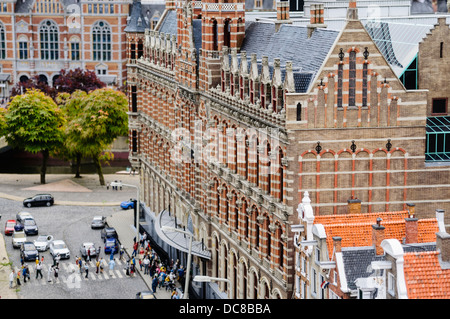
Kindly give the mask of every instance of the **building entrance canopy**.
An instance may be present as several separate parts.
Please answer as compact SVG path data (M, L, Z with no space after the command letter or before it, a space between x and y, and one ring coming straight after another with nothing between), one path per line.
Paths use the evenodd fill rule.
M169 245L180 251L188 253L189 251L189 244L190 238L184 234L179 232L173 231L163 231L162 228L164 226L175 228L176 224L175 220L170 214L168 210L163 210L155 219L155 229L159 237L165 242ZM201 242L193 240L192 243L192 254L199 257L210 260L211 258L211 252L207 250L207 247Z

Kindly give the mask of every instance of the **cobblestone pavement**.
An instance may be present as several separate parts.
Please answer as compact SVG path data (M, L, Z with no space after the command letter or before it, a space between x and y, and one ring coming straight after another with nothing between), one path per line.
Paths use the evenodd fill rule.
M97 175L83 175L82 178L74 178L73 175L59 174L46 174L46 185L40 185L40 176L37 174L0 174L0 198L4 198L21 202L24 198L32 196L39 193L51 193L55 198L55 205L103 206L110 206L119 205L122 200L128 198L136 198L137 194L136 188L123 186L122 190L113 190L109 187L100 185ZM133 240L136 234L135 228L133 226L133 210L128 210L113 214L107 218L108 225L116 228L120 240L124 247L127 254L131 256ZM0 299L12 299L17 298L17 294L14 288L9 288L9 275L11 268L5 246L3 231L0 235ZM120 181L126 184L138 186L140 180L139 175L130 175L126 172L117 172L119 173L105 175L105 180L107 184L116 181ZM155 295L159 299L170 299L170 292L160 288ZM151 291L151 280L150 276L142 274L138 268L139 275L143 278ZM1 225L6 221L0 219Z

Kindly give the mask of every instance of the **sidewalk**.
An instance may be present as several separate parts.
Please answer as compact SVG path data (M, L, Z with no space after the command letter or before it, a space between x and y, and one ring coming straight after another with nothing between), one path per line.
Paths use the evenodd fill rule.
M137 189L130 187L125 187L121 190L116 191L99 184L98 175L92 174L84 175L80 178L75 178L71 175L61 174L46 174L46 185L40 185L40 174L0 174L0 198L22 202L26 198L41 193L51 193L55 198L55 205L100 206L119 206L121 201L137 197ZM107 217L108 225L115 228L128 256L132 254L133 239L137 235L133 224L134 210L124 210ZM11 299L18 298L16 291L9 288L9 274L11 270L8 265L9 261L3 237L0 233L0 299ZM125 172L104 175L106 184L116 181L138 186L140 181L140 175L130 175ZM164 289L158 289L155 295L159 299L170 299L171 292ZM149 275L144 275L137 266L137 272L144 280L150 291L151 289L151 279Z
M134 226L134 210L127 210L122 212L116 213L106 218L108 225L115 228L119 235L120 243L124 246L125 252L129 258L133 251L134 238L136 237L136 230ZM172 291L166 291L165 288L160 289L158 288L155 294L157 299L170 299ZM152 292L151 285L152 287L152 278L148 274L144 276L144 272L139 269L140 267L136 266L137 272L144 280L146 284ZM176 288L181 288L180 284L176 281Z

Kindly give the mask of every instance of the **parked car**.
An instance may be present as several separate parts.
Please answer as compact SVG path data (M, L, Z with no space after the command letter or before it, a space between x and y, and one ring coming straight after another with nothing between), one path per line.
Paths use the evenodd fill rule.
M91 224L91 228L94 229L100 228L104 228L106 223L106 217L102 216L94 216L92 221Z
M49 249L51 254L54 259L59 253L60 258L63 259L69 259L70 257L70 252L67 246L63 240L53 240L50 244Z
M49 235L41 235L33 242L36 247L37 250L42 252L46 251L49 247L53 239L53 236Z
M129 199L131 200L121 202L120 207L123 209L130 209L134 208L134 201L133 199Z
M5 224L5 235L12 235L15 229L14 226L16 225L16 221L14 220L7 220Z
M39 253L34 244L33 243L33 242L26 241L20 245L20 250L21 258L25 261L35 261L37 257L39 260Z
M52 206L54 203L54 198L52 195L48 194L38 194L34 196L33 197L27 198L23 201L23 205L27 207L38 206Z
M152 291L141 291L143 292L138 292L136 295L136 299L157 299L155 295Z
M20 212L16 214L16 221L21 224L23 224L24 220L29 219L34 219L34 217L28 212Z
M24 230L27 236L28 235L38 235L38 227L34 219L25 219L22 224L23 224Z
M97 252L94 243L90 242L86 242L82 244L80 250L81 256L85 259L86 259L88 255L88 251L89 251L89 255L91 259L96 257L97 256Z
M118 236L116 231L115 228L111 227L105 227L101 232L101 238L105 243L107 238L114 238L118 239Z
M23 230L21 231L14 231L12 235L12 244L14 248L19 248L21 244L27 241L26 235L24 231Z
M105 242L104 250L105 254L114 254L119 252L119 247L118 240L115 238L107 238Z

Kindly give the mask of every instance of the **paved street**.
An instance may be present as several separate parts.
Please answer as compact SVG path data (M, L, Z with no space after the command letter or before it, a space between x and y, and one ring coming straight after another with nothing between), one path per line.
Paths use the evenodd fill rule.
M119 206L121 201L136 197L136 189L131 187L116 191L99 186L97 175L87 175L80 179L76 179L68 175L48 175L46 185L39 185L39 175L1 175L0 176L0 202L1 224L4 246L0 244L0 257L2 264L0 274L0 297L5 298L18 298L31 299L35 298L54 299L125 299L134 298L137 292L150 289L151 281L149 276L138 273L134 278L125 275L125 263L116 259L115 269L111 274L105 263L103 274L96 274L96 266L92 263L87 279L75 270L75 256L80 255L81 242L92 242L103 248L99 230L91 230L90 225L93 216L98 215L107 216L108 225L115 227L119 235L119 239L126 249L127 254L131 254L132 241L135 235L132 210L124 211ZM33 215L39 228L39 235L49 234L65 241L71 253L71 258L60 262L60 274L58 282L47 282L47 269L52 260L49 250L43 253L45 266L43 272L44 279L35 279L34 262L27 262L31 271L31 281L21 285L16 297L12 292L17 290L8 288L9 283L7 278L10 272L3 258L7 257L16 271L20 266L20 251L12 247L10 236L4 236L4 225L8 219L14 219L18 211L27 211ZM24 198L39 193L48 193L55 195L55 205L51 207L38 207L26 208L21 204ZM140 177L121 174L105 175L107 183L117 180L127 184L138 185ZM170 298L170 292L161 290L156 293L159 299ZM111 255L100 254L108 262ZM38 236L28 236L28 240L33 240Z

